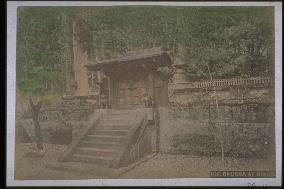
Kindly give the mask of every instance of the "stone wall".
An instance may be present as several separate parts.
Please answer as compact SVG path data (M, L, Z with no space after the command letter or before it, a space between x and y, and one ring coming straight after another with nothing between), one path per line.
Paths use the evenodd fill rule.
M101 112L106 110L94 110L91 106L70 106L62 105L55 107L51 106L42 108L39 115L39 120L41 128L42 137L44 142L49 143L69 144L74 137L76 138L78 133L82 129L87 125L91 123L96 116L99 111ZM28 136L31 141L34 141L35 136L34 133L34 126L33 121L31 117L33 115L29 111L26 116L16 120L17 141L28 141L26 140L22 140Z
M191 119L186 115L182 116L183 112L177 111L173 111L173 109L169 108L159 108L160 120L160 148L163 153L168 153L172 152L174 147L173 146L174 138L177 136L182 136L186 134L193 134L208 135L208 121L205 120L203 121ZM176 114L178 114L181 116L176 116Z
M180 79L174 79L169 85L169 99L170 105L166 108L159 108L160 112L161 142L160 148L163 153L220 153L220 143L217 135L222 136L225 140L225 151L228 153L247 154L257 148L256 146L263 142L261 149L266 145L273 143L274 125L274 81L270 78L244 78L218 79L214 80L190 82L184 78ZM251 144L255 145L249 149L244 149L244 147L252 146ZM215 132L221 128L222 134ZM267 141L259 141L264 138Z
M216 90L216 93L214 90L200 89L190 89L179 91L171 90L169 93L169 100L171 104L210 104L214 104L216 99L217 99L220 104L239 104L248 102L265 103L274 103L274 87L256 88L243 88L237 87L235 88L227 88L220 90Z
M40 121L41 130L41 134L43 142L48 143L69 144L71 141L72 128L70 126L63 123L59 121L53 120L49 120L47 121ZM19 120L16 121L16 128L17 132L16 141L24 142L28 142L32 141L35 142L34 124L32 119L28 118L27 119L23 119ZM26 138L27 135L30 138Z
M233 150L246 153L246 151L242 149L241 145L239 150L234 146L237 140L241 139L242 141L257 140L267 137L271 140L273 139L274 124L274 104L256 103L249 103L251 104L227 105L222 104L218 106L218 117L217 114L217 107L214 105L194 105L182 106L178 105L165 108L159 108L160 120L160 129L161 133L160 144L161 153L220 153L220 147L216 138L216 132L218 128L222 128L223 136L226 141L226 152L230 153Z

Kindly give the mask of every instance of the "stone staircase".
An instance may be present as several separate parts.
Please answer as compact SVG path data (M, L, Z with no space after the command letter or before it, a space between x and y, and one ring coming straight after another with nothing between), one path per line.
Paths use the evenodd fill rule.
M93 163L107 166L108 167L117 167L120 161L124 156L130 144L130 141L134 136L141 124L147 124L143 119L145 118L144 114L140 114L133 110L110 110L109 113L99 118L96 123L91 126L85 130L80 139L69 146L68 152L64 156L63 161L79 162L88 163Z

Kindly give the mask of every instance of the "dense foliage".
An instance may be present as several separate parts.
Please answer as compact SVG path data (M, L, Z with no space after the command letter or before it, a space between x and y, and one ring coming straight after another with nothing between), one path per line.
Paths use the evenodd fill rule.
M72 72L72 24L74 20L80 27L80 40L85 50L94 61L116 56L127 51L158 46L163 46L169 51L174 59L179 59L186 63L188 76L194 79L208 79L208 67L210 67L213 78L240 77L246 77L273 74L274 34L273 9L268 7L160 7L150 6L134 7L124 6L126 7L74 8L54 8L50 7L20 8L18 12L17 57L17 86L25 93L63 93L66 79Z

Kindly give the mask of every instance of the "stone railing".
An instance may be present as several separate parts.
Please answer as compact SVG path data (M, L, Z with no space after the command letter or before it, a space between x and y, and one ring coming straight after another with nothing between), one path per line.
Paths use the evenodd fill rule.
M268 77L260 77L256 78L246 78L248 79L242 78L220 79L215 79L211 81L210 80L197 82L193 82L175 83L171 83L169 87L169 88L174 90L187 89L198 89L215 88L213 87L218 88L234 86L270 86L274 83L272 79Z
M270 84L272 83L270 78L250 78L246 79L238 78L233 78L231 79L216 79L211 81L207 81L199 82L194 83L194 86L197 88L217 87L230 86L248 85L253 85L266 84Z

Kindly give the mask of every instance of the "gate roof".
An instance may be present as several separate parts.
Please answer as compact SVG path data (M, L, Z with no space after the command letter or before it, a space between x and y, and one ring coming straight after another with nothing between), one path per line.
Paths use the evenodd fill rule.
M152 67L166 66L172 64L172 62L167 52L166 52L161 48L163 47L154 47L156 48L145 49L137 51L131 51L124 54L123 55L116 58L105 60L100 61L95 63L96 64L90 64L86 65L87 68L91 70L99 70L112 67L117 65L121 65L125 64L130 65L145 64L146 66L149 65Z

